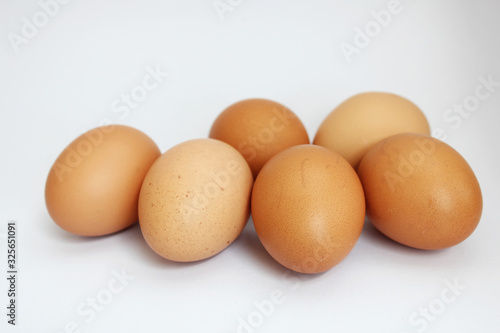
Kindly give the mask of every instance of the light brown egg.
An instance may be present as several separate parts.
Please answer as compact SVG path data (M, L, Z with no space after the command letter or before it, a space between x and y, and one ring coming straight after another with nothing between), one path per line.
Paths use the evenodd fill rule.
M137 206L140 188L143 180L149 168L160 155L160 151L155 143L145 134L137 129L120 125L112 125L104 127L98 127L83 134L73 141L59 156L50 170L46 183L45 192L46 205L49 213L53 220L63 229L74 234L86 236L97 236L109 234L119 231L137 222L138 218Z
M242 231L249 217L249 205L253 179L249 166L238 151L224 142L211 139L196 139L179 144L167 151L154 163L144 180L140 194L139 205L139 217L142 233L149 246L159 255L172 261L187 262L201 260L212 256L220 252L232 243Z
M348 162L338 154L323 147L311 145L301 145L286 149L272 158L262 169L255 182L252 197L252 214L255 227L259 238L265 248L274 259L287 268L302 273L316 273L325 271L333 267L345 258L357 242L363 226L365 214L365 202L362 187L357 175Z
M400 134L385 139L369 150L361 161L358 172L365 191L368 217L376 228L390 238L400 243L411 247L430 250L447 248L460 243L473 233L479 222L482 211L482 196L479 184L471 168L461 155L447 144L429 136L417 134Z
M289 147L296 145L309 143L309 138L304 126L298 117L286 107L274 101L263 99L248 99L236 103L230 106L221 113L214 122L209 135L212 138L226 142L238 150L244 157L248 163L255 178L262 167L272 156Z
M351 165L356 169L365 152L372 146L384 138L400 133L415 133L430 134L430 129L427 119L420 109L410 101L400 96L394 94L381 92L367 92L353 96L342 103L330 113L320 126L314 139L313 143L330 149L338 153L348 160Z

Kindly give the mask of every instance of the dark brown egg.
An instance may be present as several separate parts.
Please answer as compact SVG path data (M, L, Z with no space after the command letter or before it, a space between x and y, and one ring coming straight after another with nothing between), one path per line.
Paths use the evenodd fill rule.
M450 146L439 140L422 134L400 134L385 139L369 150L361 161L358 172L364 188L366 199L368 216L375 227L391 239L408 246L421 249L441 249L453 246L463 241L472 234L479 222L482 211L482 196L479 184L471 168L462 156Z
M273 157L262 169L255 182L252 197L252 212L255 228L261 242L272 257L284 266L295 271L305 273L316 273L328 270L344 259L355 245L361 233L365 215L365 202L362 187L357 175L349 163L338 154L323 147L311 145L300 145L287 149Z
M263 99L247 99L231 105L218 116L213 125L209 137L226 142L238 150L244 157L248 163L255 178L262 167L272 156L289 147L296 145L309 143L309 138L304 126L298 117L286 107L274 101Z

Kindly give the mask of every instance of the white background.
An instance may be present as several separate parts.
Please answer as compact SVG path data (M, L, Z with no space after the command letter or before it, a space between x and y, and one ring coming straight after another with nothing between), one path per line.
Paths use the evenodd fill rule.
M0 324L2 332L64 332L66 326L78 325L76 332L236 332L242 321L253 323L239 332L500 332L499 186L500 94L499 86L458 124L444 118L448 109L474 95L480 76L500 83L500 1L459 1L401 0L401 11L348 62L340 48L342 42L353 44L356 27L370 26L371 12L387 8L389 1L284 1L232 0L232 9L219 16L211 1L87 1L75 0L59 5L58 12L45 23L38 2L5 0L0 3L0 199L1 243ZM270 98L290 107L303 121L311 138L326 115L343 100L361 91L389 91L410 98L424 111L433 129L440 129L446 136L445 141L461 152L474 170L483 190L484 208L481 222L472 236L456 247L440 251L420 251L398 245L382 236L367 223L359 241L347 259L326 273L313 276L294 275L269 257L256 237L251 221L236 242L217 256L199 263L178 264L162 259L148 248L138 226L108 237L80 238L60 230L47 214L44 201L45 180L53 161L71 140L105 120L137 127L152 137L163 151L185 140L207 136L213 119L227 106L239 100L252 97ZM9 220L18 221L19 267L17 327L7 326L6 239L6 225ZM113 112L112 103L141 83L148 67L160 69L170 74L129 114ZM134 278L94 316L77 313L91 297L104 297L114 273L123 271ZM34 14L42 27L16 49L8 39L15 34L22 36L23 16L32 22ZM453 296L446 283L463 285L449 304L441 301L442 294ZM425 319L417 313L430 305L437 314ZM272 293L282 293L281 302L269 308Z

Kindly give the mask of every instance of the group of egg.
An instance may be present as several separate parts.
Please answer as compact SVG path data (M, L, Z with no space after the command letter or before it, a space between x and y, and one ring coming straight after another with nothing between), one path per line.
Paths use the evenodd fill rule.
M263 246L276 261L295 272L316 273L328 270L344 259L352 249L360 236L366 215L379 231L396 242L419 249L443 249L460 243L472 233L479 222L482 210L482 195L477 179L467 162L450 146L430 136L429 124L420 109L410 101L396 94L371 92L356 95L346 100L331 112L320 126L312 145L303 124L293 112L277 102L263 99L248 99L231 105L218 116L211 128L209 138L197 139L178 144L162 154L153 140L139 130L127 126L113 125L93 129L74 140L57 158L47 178L45 196L48 212L56 223L66 231L83 236L102 236L122 230L138 221L147 244L159 255L172 261L187 262L206 259L222 251L236 239L246 225L251 211L256 232Z

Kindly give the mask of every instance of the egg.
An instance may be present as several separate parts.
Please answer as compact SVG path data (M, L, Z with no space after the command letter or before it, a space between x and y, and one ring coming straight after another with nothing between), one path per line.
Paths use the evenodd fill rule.
M255 182L251 202L253 221L259 239L266 250L277 262L290 269L302 273L318 273L328 270L343 260L349 253L357 242L363 227L365 215L365 201L362 186L355 171L347 161L338 154L323 147L311 145L299 145L284 150L269 160L259 174Z
M384 138L401 133L413 133L430 134L430 127L424 114L415 104L403 97L391 93L377 92L366 92L353 96L346 100L333 110L321 124L312 143L331 149L337 152L350 162L352 166L356 169L365 152L372 146Z
M187 262L202 260L215 255L230 245L242 231L249 217L250 196L253 184L253 178L250 168L241 154L235 149L224 142L212 139L195 139L178 144L162 154L150 169L145 178L140 192L139 203L139 218L141 230L147 243L157 254L172 261Z
M472 234L479 223L482 211L482 196L479 184L473 171L464 158L454 149L442 141L425 135L408 133L392 136L383 140L368 151L360 163L358 172L365 191L368 217L378 230L395 241L413 248L432 250L446 248L459 244Z
M76 138L57 158L48 175L45 188L45 200L48 211L55 223L65 230L71 233L84 236L99 236L114 233L130 226L138 220L138 204L139 192L144 178L149 168L160 155L160 150L152 139L139 130L127 126L117 125L110 125L93 129Z
M215 120L210 131L209 137L223 141L234 147L244 156L250 167L255 178L263 166L272 156L289 147L296 145L309 143L309 138L306 129L298 117L286 107L274 101L263 99L248 99L236 103L225 109Z

